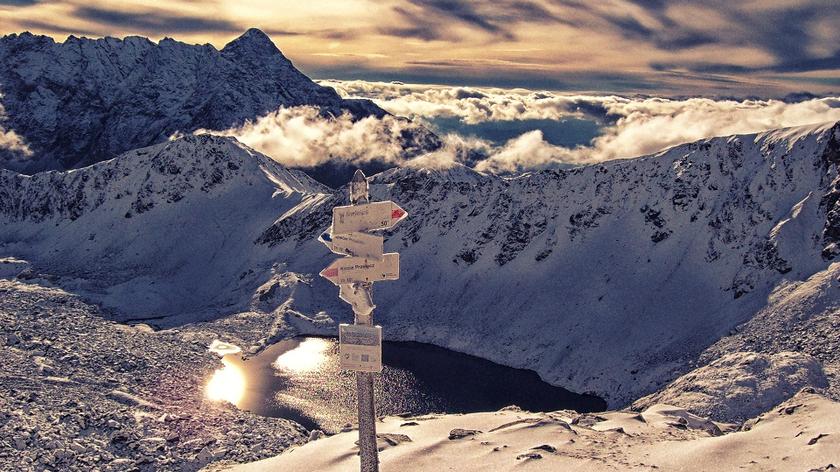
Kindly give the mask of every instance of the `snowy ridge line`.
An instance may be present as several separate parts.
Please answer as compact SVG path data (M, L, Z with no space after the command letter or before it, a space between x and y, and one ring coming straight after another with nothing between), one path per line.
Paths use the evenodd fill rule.
M52 218L67 218L73 220L106 204L117 204L125 209L125 215L140 214L159 204L172 204L199 190L208 195L217 186L221 191L231 181L240 177L248 180L258 178L257 170L283 195L332 193L333 190L315 181L300 171L286 169L266 156L248 148L234 139L207 135L188 135L175 140L128 152L117 157L80 169L39 173L31 176L0 169L0 212L11 219L39 221Z

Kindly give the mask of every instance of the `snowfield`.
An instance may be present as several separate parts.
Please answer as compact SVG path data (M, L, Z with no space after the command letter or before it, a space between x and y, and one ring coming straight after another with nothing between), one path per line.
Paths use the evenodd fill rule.
M769 355L764 355L751 352L735 352L724 356L679 378L659 392L642 398L633 403L633 409L643 409L659 403L678 406L706 417L736 421L742 421L759 414L786 400L805 387L827 387L827 381L819 362L806 353L784 352Z
M840 458L840 404L809 392L804 392L753 420L740 431L722 435L733 426L716 424L669 405L654 405L642 412L617 411L594 415L565 411L533 413L512 408L496 412L411 418L385 417L378 424L381 471L500 471L515 470L544 471L570 470L579 471L726 471L743 470L766 471L836 471ZM353 431L314 441L300 447L294 447L275 458L233 467L220 463L205 468L207 472L317 471L321 472L357 470L358 466L357 432Z

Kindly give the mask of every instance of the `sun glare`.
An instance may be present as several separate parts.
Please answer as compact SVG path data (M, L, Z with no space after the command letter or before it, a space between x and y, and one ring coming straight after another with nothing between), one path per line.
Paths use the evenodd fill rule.
M326 352L331 344L328 340L317 338L309 338L302 342L295 348L286 352L281 355L274 361L273 366L275 369L296 372L307 372L315 370L326 360Z
M235 405L239 403L244 395L245 387L245 377L240 368L230 363L229 361L222 359L224 367L217 370L213 375L206 387L206 395L210 400L219 401L227 401Z

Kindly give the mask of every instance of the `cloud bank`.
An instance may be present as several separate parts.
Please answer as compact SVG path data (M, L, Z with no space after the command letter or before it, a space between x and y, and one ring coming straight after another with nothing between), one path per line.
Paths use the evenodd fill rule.
M323 85L332 86L345 97L370 98L387 111L417 119L431 119L439 117L454 117L467 124L500 121L590 119L602 125L601 134L587 146L572 148L554 146L544 140L539 130L527 132L494 150L486 161L475 166L481 170L508 172L548 166L554 164L583 164L650 154L672 146L714 136L750 133L785 127L840 120L840 97L817 98L791 103L781 100L744 100L701 98L671 99L667 98L582 95L530 90L469 87L452 87L356 81L321 81Z
M271 157L283 165L294 167L313 167L334 160L343 160L357 165L375 161L398 164L403 161L402 133L418 128L418 124L391 116L381 118L369 117L354 121L348 113L335 118L328 118L321 115L317 107L301 106L280 109L241 126L221 131L200 130L195 133L209 133L236 137L241 142Z
M391 113L412 118L414 123L388 116L381 119L370 117L354 122L348 114L332 119L323 117L312 107L284 108L239 127L213 133L232 136L288 166L310 167L337 160L360 164L377 161L397 165L447 166L458 162L484 172L506 173L591 163L650 154L675 145L715 136L750 133L779 128L840 120L840 97L813 98L797 102L778 100L747 100L696 98L674 99L654 97L634 97L561 94L554 92L513 89L419 85L355 81L321 81L323 85L332 86L344 97L371 99ZM499 146L486 139L454 133L443 134L444 146L437 151L409 159L402 153L401 136L421 124L433 127L433 119L443 117L457 119L466 124L513 121L582 119L598 122L601 132L587 146L565 147L551 144L540 129L529 130Z

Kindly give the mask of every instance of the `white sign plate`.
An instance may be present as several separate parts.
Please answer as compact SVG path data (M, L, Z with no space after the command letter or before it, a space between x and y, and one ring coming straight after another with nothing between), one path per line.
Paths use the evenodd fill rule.
M378 373L382 371L382 350L381 346L382 334L380 326L373 326L341 324L339 328L339 340L340 368L344 370L350 370L362 372L374 372Z
M380 259L383 255L383 237L381 236L358 232L342 233L334 233L330 231L322 234L319 238L333 253L350 256Z
M390 228L407 217L407 212L392 201L381 201L367 204L333 207L333 234L337 234L385 229Z
M319 273L322 277L326 278L336 285L363 282L371 282L389 280L397 280L399 276L399 253L387 253L380 259L356 257L339 258Z

